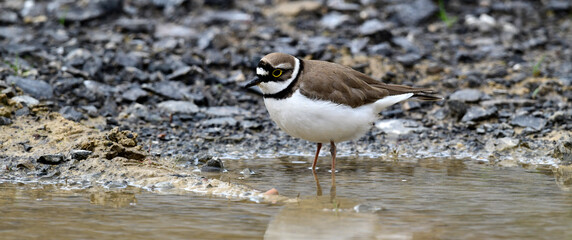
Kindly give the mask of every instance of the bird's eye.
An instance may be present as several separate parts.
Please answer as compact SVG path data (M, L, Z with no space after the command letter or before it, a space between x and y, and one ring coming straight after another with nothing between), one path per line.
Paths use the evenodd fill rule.
M274 76L276 78L280 77L282 75L283 71L280 69L276 69L272 72L272 76Z

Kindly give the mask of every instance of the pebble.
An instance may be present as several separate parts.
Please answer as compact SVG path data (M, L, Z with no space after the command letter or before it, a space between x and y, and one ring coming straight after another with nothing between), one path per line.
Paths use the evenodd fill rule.
M400 135L407 134L413 132L417 132L425 129L421 124L417 122L412 120L400 119L390 119L386 120L382 120L377 122L375 126L383 131L388 134L393 135Z
M247 113L247 110L234 106L218 106L216 107L209 107L203 110L204 113L208 115L217 116L232 116L243 115Z
M487 109L481 107L473 106L468 109L462 118L461 121L465 122L472 121L480 121L488 119L492 117L497 113L497 109L496 107L492 107Z
M80 120L85 119L84 115L80 112L76 111L74 107L70 106L64 106L66 107L62 107L59 112L64 118L77 122L82 121Z
M518 115L511 120L510 124L514 126L524 127L526 128L530 128L537 131L543 130L546 124L546 119L531 116L527 115Z
M420 61L422 57L419 54L415 53L407 53L409 54L400 55L396 57L396 60L404 66L407 67L413 67L416 63Z
M230 117L220 117L218 118L214 118L206 120L201 123L201 125L206 126L236 126L236 125L238 122L234 118Z
M0 126L4 125L8 125L12 124L12 120L9 118L2 116L0 116Z
M148 96L148 92L146 91L145 91L138 86L134 86L129 89L121 94L121 97L129 102L135 102Z
M37 99L27 95L22 95L20 96L16 96L12 98L11 99L16 102L24 104L24 105L29 107L33 107L39 104L40 103Z
M83 160L88 158L92 153L92 151L76 149L70 151L70 155L71 159L79 160Z
M49 154L41 156L37 159L38 164L39 163L53 165L57 165L62 163L66 160L64 155L62 154Z
M478 102L483 97L483 93L481 91L474 89L463 89L455 91L453 94L452 93L449 97L450 100L455 100L463 102L471 103Z
M366 36L375 34L382 31L387 31L392 28L392 24L388 23L381 22L380 20L376 19L372 19L366 21L359 27L358 32L362 35Z
M224 169L223 161L217 158L213 158L213 159L208 160L206 164L204 164L201 168L201 172L222 172Z
M399 4L393 7L396 12L396 16L398 21L403 24L407 26L415 26L419 24L423 21L435 15L438 10L437 6L433 1L429 0L416 0L412 1L408 1L408 3Z
M157 107L162 110L173 114L177 113L186 114L190 114L195 113L199 111L199 107L192 102L188 101L180 101L168 100L170 101L165 101L158 104Z
M292 17L295 17L308 12L315 12L322 7L321 3L317 1L295 1L293 2L282 2L273 7L269 13L271 15L280 15Z
M331 30L338 28L338 27L351 19L348 15L343 14L334 11L327 14L322 17L320 21L320 24L325 27Z
M51 85L43 81L20 77L14 76L8 76L7 81L8 83L13 84L22 89L26 93L37 99L42 100L52 99L54 97L53 93L53 89Z

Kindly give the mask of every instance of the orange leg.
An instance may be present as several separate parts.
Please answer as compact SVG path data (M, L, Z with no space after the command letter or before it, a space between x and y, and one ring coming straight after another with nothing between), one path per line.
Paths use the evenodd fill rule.
M334 142L332 141L330 141L331 146L330 151L332 157L332 161L331 170L333 174L335 172L335 168L336 152L336 147Z
M322 143L317 143L317 148L314 161L313 162L312 167L312 171L315 172L315 169L316 167L319 154L320 151L322 146Z

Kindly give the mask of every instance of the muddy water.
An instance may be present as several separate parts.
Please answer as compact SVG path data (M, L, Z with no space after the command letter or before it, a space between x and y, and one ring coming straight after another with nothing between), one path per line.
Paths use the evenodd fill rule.
M208 176L244 184L262 190L276 188L281 194L296 200L292 203L264 204L203 196L182 192L150 193L136 188L108 189L93 187L68 191L64 185L50 185L35 183L22 184L0 183L0 234L3 239L257 239L265 237L269 239L345 239L349 238L378 239L572 239L572 193L556 181L551 171L529 170L517 167L509 168L494 167L470 161L443 159L401 160L397 162L384 160L348 157L337 160L338 171L334 180L327 170L329 166L327 158L322 159L316 177L310 172L307 156L275 159L225 160L228 173ZM239 173L246 167L256 173L248 176Z

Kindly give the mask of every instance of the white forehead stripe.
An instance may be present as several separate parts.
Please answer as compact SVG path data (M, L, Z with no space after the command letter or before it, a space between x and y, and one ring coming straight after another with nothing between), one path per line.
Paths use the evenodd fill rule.
M289 68L287 69L292 68L291 64L289 63L282 63L275 67L276 68L282 69Z
M300 73L300 60L296 58L294 58L295 62L294 68L292 74L290 78L284 81L273 81L263 82L259 84L260 89L261 89L264 94L274 94L279 92L287 88L296 78Z
M268 71L267 71L262 68L258 67L256 70L257 75L265 76L269 74Z

